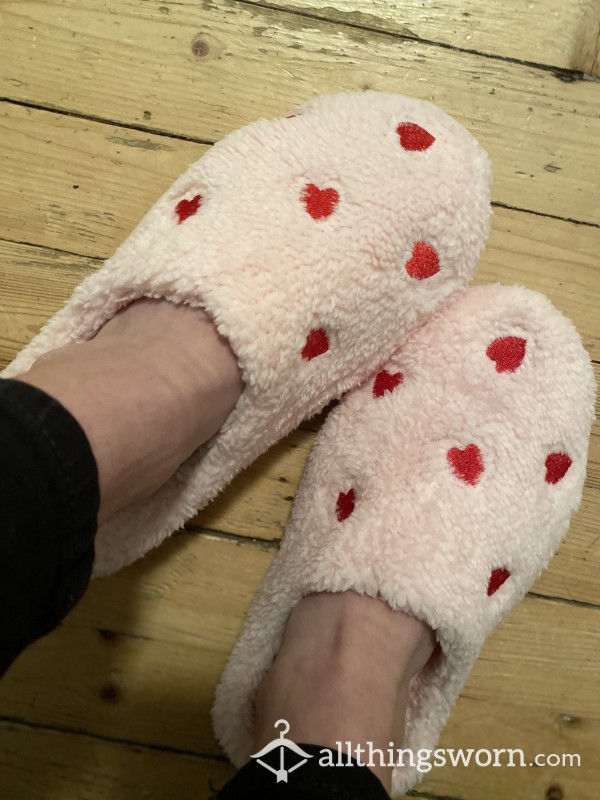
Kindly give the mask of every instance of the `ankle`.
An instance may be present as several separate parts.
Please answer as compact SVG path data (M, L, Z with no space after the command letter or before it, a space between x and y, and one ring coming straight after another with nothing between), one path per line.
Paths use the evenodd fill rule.
M397 683L418 673L430 657L434 644L434 636L430 628L415 617L392 609L383 601L349 591L338 593L319 593L305 596L294 609L287 623L279 656L295 663L298 670L336 670L336 676L357 675L353 665L358 657L362 665L371 662L374 669L383 672L388 679Z
M218 396L227 415L235 405L243 389L243 384L236 358L226 340L219 334L213 321L203 309L174 304L166 300L142 298L135 301L120 311L102 327L93 340L122 350L125 346L129 352L142 355L149 367L180 392L183 397L205 401L207 397ZM199 416L195 408L194 419Z
M424 623L399 611L394 611L381 601L348 592L337 594L317 594L306 597L296 606L288 621L280 650L257 694L255 710L255 750L259 749L273 738L273 723L282 717L290 723L292 736L296 741L336 748L338 742L350 741L355 745L388 748L390 742L401 747L404 731L404 721L411 680L427 662L435 646L435 635ZM392 770L375 766L373 770L388 789Z
M235 356L204 312L164 301L140 300L118 313L91 340L68 346L43 356L20 379L38 387L57 399L78 421L86 434L97 462L101 500L99 522L104 521L126 505L150 495L170 478L183 461L217 432L235 406L243 387Z

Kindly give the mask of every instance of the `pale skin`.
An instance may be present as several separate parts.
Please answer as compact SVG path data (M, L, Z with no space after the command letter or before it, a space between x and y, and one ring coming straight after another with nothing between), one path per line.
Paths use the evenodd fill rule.
M99 523L105 521L130 502L149 496L172 476L182 462L220 430L244 389L235 355L203 311L158 300L141 299L116 314L92 340L63 348L40 359L19 379L40 388L60 401L76 418L87 435L98 466L100 497ZM435 648L435 636L428 626L403 612L393 611L384 603L349 591L338 594L323 593L307 596L296 606L287 623L282 646L258 692L255 709L255 753L276 736L273 724L281 717L289 721L295 741L335 748L339 740L365 745L368 740L381 749L402 745L410 680L425 666ZM372 769L389 792L392 769L376 766Z

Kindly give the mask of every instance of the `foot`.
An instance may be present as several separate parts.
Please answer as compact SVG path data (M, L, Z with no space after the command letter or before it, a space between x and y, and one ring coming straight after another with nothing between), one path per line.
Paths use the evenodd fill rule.
M233 409L242 391L243 385L235 356L204 311L159 300L141 299L117 313L92 340L67 346L42 357L19 379L38 387L57 399L78 421L87 435L98 466L101 501L99 515L100 523L131 502L150 495L171 477L183 461L217 432Z
M288 620L280 650L258 691L255 708L255 753L275 737L274 723L282 718L290 722L290 734L296 742L320 745L337 749L337 743L350 741L354 747L370 742L385 753L392 743L395 748L401 747L404 735L405 714L411 680L425 666L435 648L435 635L426 624L400 611L394 611L382 601L347 591L338 594L322 593L307 596L295 607ZM391 785L391 767L376 764L371 768L389 792Z

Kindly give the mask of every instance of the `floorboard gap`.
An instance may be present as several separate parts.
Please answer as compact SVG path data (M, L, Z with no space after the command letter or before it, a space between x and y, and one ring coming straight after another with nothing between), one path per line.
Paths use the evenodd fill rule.
M239 544L255 544L266 549L278 549L280 545L280 539L275 538L269 539L258 537L253 537L206 528L192 523L186 523L183 529L178 533L191 533L195 535L203 535L233 541Z
M211 145L216 142L212 141L186 135L117 120L107 119L98 115L88 114L50 105L20 100L4 96L0 96L0 103L7 103L30 109L43 111L81 120L96 122L121 128L158 136L204 145Z
M203 753L165 745L158 745L141 742L124 738L112 737L75 728L53 724L43 724L35 723L16 717L0 715L0 723L12 724L36 730L45 730L84 737L116 744L123 744L133 747L152 751L163 752L195 758L229 763L227 757L222 755Z

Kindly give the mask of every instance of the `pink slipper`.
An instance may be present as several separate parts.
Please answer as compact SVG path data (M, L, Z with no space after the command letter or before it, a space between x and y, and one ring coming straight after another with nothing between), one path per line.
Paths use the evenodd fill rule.
M328 418L315 443L283 543L256 598L217 691L214 712L215 732L235 765L243 765L253 751L253 702L256 690L278 650L289 612L305 594L351 590L378 598L427 622L437 633L441 654L412 684L404 748L431 750L487 636L526 592L556 550L579 503L584 480L595 389L591 363L573 326L542 296L522 288L495 286L472 288L415 332L403 349L363 386L348 394ZM404 793L420 777L415 768L395 769L392 794Z
M132 505L101 527L96 540L96 575L110 572L140 557L197 512L241 470L303 420L365 378L395 351L410 331L469 281L485 241L489 218L489 163L483 150L467 131L437 108L425 102L396 95L369 92L316 98L287 118L253 123L227 137L177 180L101 270L83 282L66 305L3 373L8 377L26 371L41 354L69 343L91 338L116 311L142 295L205 308L237 355L245 384L244 394L219 435L182 465L176 476L149 500Z

